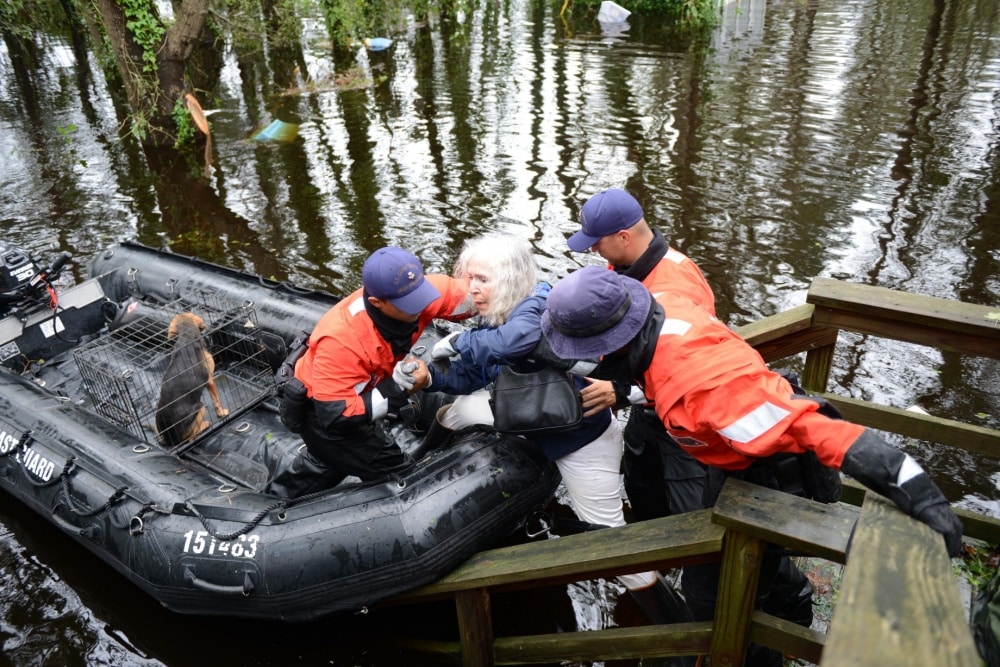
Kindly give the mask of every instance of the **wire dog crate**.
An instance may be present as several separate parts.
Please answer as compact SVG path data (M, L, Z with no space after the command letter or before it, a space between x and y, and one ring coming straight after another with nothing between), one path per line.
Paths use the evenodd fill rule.
M174 317L188 311L200 317L206 326L201 336L215 363L214 379L222 405L228 410L228 416L218 416L205 390L200 397L210 426L198 435L206 435L268 396L274 388L274 377L261 341L253 303L237 303L209 292L192 291L175 300L161 305L151 305L136 301L128 303L120 326L79 348L74 355L95 412L150 444L156 443L156 412L164 377L175 343L168 337L168 329Z

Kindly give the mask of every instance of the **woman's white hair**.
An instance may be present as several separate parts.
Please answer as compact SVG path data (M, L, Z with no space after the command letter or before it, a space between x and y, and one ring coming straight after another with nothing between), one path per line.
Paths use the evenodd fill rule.
M469 264L475 262L490 268L490 279L493 287L489 311L482 317L488 326L498 326L504 323L518 303L528 296L538 281L538 272L531 245L526 239L505 233L490 233L467 240L456 262L454 273L459 278L467 277Z

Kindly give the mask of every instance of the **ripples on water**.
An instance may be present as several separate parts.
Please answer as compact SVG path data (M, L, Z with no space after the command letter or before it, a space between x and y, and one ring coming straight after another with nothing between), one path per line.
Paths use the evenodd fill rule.
M601 259L568 252L565 243L583 199L605 186L625 186L640 198L649 219L701 265L717 294L719 315L735 326L802 304L813 276L829 277L1000 306L1000 154L1000 6L993 0L742 1L728 6L722 27L699 35L633 17L627 30L604 33L585 9L562 21L551 7L527 0L484 6L452 31L433 25L410 24L388 52L358 53L358 64L376 85L340 93L326 86L335 72L319 31L308 31L301 72L275 55L267 67L255 59L228 58L213 107L213 165L209 182L182 165L165 164L151 172L131 141L117 136L120 122L102 77L79 66L81 58L62 40L44 39L30 77L18 77L6 45L0 45L0 224L6 238L43 256L65 248L81 259L73 274L82 279L85 258L117 239L131 238L306 286L346 292L358 285L361 264L370 251L389 242L410 247L434 270L448 271L464 238L499 228L531 237L546 279ZM327 664L328 652L247 650L244 629L224 622L194 623L163 614L143 598L125 597L120 609L141 610L144 624L116 614L117 597L81 601L76 595L102 566L71 587L62 582L71 564L24 547L38 520L3 511L0 527L18 522L17 531L0 533L3 664L56 664L70 652L94 664L210 659L216 664L284 664L276 655ZM1000 426L999 364L845 334L838 346L833 391L993 427ZM945 448L899 441L923 461L951 498L995 514L1000 465ZM249 137L276 118L301 124L297 141L287 145L257 143ZM206 626L217 632L211 652L196 655L159 636L207 639ZM285 633L292 643L322 643L323 631L300 629ZM543 608L573 618L564 590ZM594 590L582 586L571 596L578 607ZM597 625L615 610L590 606ZM108 589L125 584L106 572ZM45 644L60 655L47 660Z

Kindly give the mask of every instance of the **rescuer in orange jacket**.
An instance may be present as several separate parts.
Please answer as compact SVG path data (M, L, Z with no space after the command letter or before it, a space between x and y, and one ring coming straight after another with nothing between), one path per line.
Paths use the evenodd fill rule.
M295 425L307 447L288 468L278 473L267 486L270 493L291 497L334 485L350 474L368 481L404 472L414 461L378 426L381 419L389 415L405 417L417 408L409 396L430 382L425 363L415 361L412 368L400 363L429 323L436 317L456 321L469 317L474 311L466 302L468 282L443 275L424 275L421 263L412 253L397 247L384 247L374 252L364 263L362 274L363 287L342 300L321 318L309 337L308 348L294 366L294 378L307 396L299 425Z
M962 526L939 489L917 462L869 429L821 414L821 402L796 393L788 380L768 369L760 355L738 335L688 299L667 293L654 298L640 282L597 267L585 267L553 286L540 325L554 353L565 359L603 359L591 376L637 381L655 403L657 413L678 444L702 462L759 483L765 480L753 476L763 465L784 455L811 452L825 465L843 471L871 489L888 497L902 510L942 534L951 557L960 552ZM683 587L696 621L712 619L718 579L718 564L685 569ZM795 567L786 556L770 556L763 563L759 590L766 592L784 568ZM781 656L768 649L749 665L780 665ZM706 485L705 506L714 505L716 490ZM758 599L768 613L780 615L781 610L767 609L768 600ZM812 614L794 620L807 626Z
M705 472L704 466L678 446L666 432L650 400L630 382L612 382L594 380L580 393L584 408L590 410L631 407L624 433L623 469L625 490L635 519L646 520L701 508ZM642 207L632 195L621 189L612 188L601 191L589 198L580 209L579 220L582 228L568 239L567 244L575 252L594 251L609 263L608 268L639 281L653 294L668 292L684 296L715 315L714 293L695 262L668 244L662 233L647 223Z

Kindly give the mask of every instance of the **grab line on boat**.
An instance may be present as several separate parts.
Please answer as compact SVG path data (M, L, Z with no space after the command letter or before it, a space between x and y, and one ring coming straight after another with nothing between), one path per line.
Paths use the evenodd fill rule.
M219 533L214 527L210 526L207 520L190 501L185 501L184 508L192 515L198 518L202 525L211 536L220 541L231 541L247 533L259 524L267 514L279 509L284 509L286 506L286 501L282 500L269 506L260 512L240 529L231 533L225 534Z

